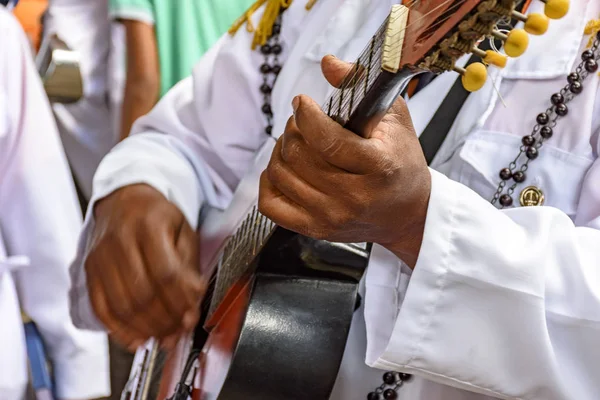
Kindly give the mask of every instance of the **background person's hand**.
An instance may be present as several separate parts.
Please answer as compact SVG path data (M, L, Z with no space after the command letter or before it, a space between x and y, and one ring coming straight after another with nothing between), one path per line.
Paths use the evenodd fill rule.
M198 254L198 240L196 232L190 227L181 211L157 191L147 185L131 185L117 191L98 202L94 208L95 225L85 263L89 291L93 308L97 316L117 342L133 350L151 337L163 340L166 346L174 345L179 334L193 329L199 319L198 307L205 290L205 282L199 273Z

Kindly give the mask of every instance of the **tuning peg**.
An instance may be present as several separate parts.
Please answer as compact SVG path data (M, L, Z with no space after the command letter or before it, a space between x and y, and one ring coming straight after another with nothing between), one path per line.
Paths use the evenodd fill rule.
M514 58L521 56L526 50L528 46L529 42L529 37L526 31L522 29L512 29L507 35L497 30L492 30L492 35L498 39L504 41L504 50L507 55Z
M549 24L549 19L546 15L538 13L532 13L527 16L517 11L512 11L512 17L523 22L524 22L524 28L527 33L534 35L543 35L548 30Z
M487 69L485 65L477 62L469 65L465 68L454 66L453 70L462 75L462 79L461 79L463 86L467 91L472 92L479 90L483 87L487 79Z
M552 19L560 19L564 17L568 13L570 5L570 0L540 0L545 3L545 7L544 12L546 16Z
M493 65L499 68L504 68L507 63L507 58L506 56L495 51L491 50L484 51L476 47L474 47L471 52L481 58L484 63L489 65Z

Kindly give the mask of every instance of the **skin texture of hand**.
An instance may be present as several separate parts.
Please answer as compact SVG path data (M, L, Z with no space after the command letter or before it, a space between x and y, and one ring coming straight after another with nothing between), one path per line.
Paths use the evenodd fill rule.
M132 351L151 337L162 339L164 347L172 347L182 333L191 331L198 322L198 306L207 285L198 272L198 240L196 232L190 227L181 211L153 188L145 185L131 185L118 190L97 203L94 210L95 224L85 262L89 292L95 313L115 340Z
M383 119L365 139L345 129L322 112L321 107L308 97L300 95L293 100L294 115L289 119L284 133L277 142L269 165L261 177L259 204L261 212L282 227L310 237L337 242L371 242L383 245L414 269L421 245L431 188L431 177L404 101L400 98ZM323 74L332 85L338 86L353 66L328 55L322 62Z

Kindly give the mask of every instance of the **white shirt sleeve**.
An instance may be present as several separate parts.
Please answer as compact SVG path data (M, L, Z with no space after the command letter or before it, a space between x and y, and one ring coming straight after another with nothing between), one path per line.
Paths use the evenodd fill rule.
M412 372L441 383L502 398L545 399L596 399L600 390L600 371L597 367L600 359L600 259L598 250L600 221L600 161L589 170L581 195L578 226L564 213L552 207L522 208L500 211L468 188L433 171L433 185L421 253L407 288L396 263L378 263L369 274L396 276L395 307L389 303L386 308L394 310L388 332L379 324L366 322L369 340L368 361L374 367Z
M49 355L53 363L58 398L89 398L100 397L110 394L107 335L76 330L70 319L68 298L69 282L68 266L75 252L78 232L81 226L81 213L68 167L47 99L31 58L28 43L16 20L0 9L0 31L3 41L0 51L0 88L6 104L1 108L5 124L0 123L0 170L2 174L0 182L0 225L9 255L23 255L31 259L31 265L14 273L21 307L35 321L48 347Z
M182 81L167 93L148 115L139 119L134 126L130 137L114 148L99 166L94 179L94 192L88 210L92 210L96 201L127 185L142 183L152 186L180 208L191 225L196 229L202 206L226 208L237 186L253 160L257 151L269 138L265 131L268 121L260 111L263 100L259 90L262 80L259 69L262 59L260 52L251 50L249 33L242 29L234 37L225 36L210 50L203 57L195 67L192 76ZM83 265L88 237L93 228L93 217L90 211L86 218L76 259L72 265L71 274L74 283L71 293L71 314L76 326L89 329L104 329L93 313L87 291L87 284ZM248 68L250 64L257 68Z

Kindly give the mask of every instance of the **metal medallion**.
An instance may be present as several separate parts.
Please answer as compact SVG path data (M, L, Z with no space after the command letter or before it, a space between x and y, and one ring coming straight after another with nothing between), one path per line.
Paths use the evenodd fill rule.
M543 192L538 188L534 186L531 186L524 188L520 195L520 202L521 206L525 207L538 206L542 206L545 201L545 197Z

